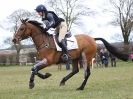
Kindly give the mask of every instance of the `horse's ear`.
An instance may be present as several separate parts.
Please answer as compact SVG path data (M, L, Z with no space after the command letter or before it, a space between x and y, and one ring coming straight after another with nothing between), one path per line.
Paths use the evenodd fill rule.
M25 20L24 19L20 19L22 23L25 23Z
M30 19L27 18L25 19L20 19L22 23L24 23L28 21Z
M25 21L26 22L30 19L28 18L26 18Z

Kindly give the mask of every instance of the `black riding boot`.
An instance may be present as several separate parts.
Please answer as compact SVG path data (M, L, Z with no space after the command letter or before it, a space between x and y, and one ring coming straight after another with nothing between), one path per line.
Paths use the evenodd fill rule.
M68 55L68 51L66 41L64 38L60 43L61 43L62 50L63 52L63 56L62 56L64 61L70 64L71 62L71 58L69 54Z

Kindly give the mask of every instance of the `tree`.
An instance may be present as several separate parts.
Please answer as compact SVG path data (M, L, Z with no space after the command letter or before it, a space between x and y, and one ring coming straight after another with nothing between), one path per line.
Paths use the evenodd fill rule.
M11 47L15 47L16 51L17 51L16 58L16 64L20 63L19 62L19 55L20 51L22 48L22 47L21 43L20 43L16 45L17 44L14 45L12 41L12 38L10 37L4 40L4 44L7 44L11 46Z
M14 33L16 33L20 24L20 20L23 19L31 17L33 17L34 14L29 12L30 11L22 10L24 9L19 9L15 11L10 15L9 14L8 20L9 18L9 23L11 23L11 31ZM16 49L17 53L17 58L16 56L17 65L19 62L19 57L20 51L22 48L22 44L20 43L16 45L14 45ZM11 38L7 38L4 42L7 44L11 44L12 45L12 43L10 42L12 42Z
M51 0L47 1L48 5L54 9L56 13L56 14L61 15L62 15L63 18L65 18L67 24L68 30L67 28L68 32L70 30L73 23L77 23L76 24L78 23L75 21L79 20L80 16L83 15L89 15L90 13L90 12L89 8L82 5L81 3L82 1L85 2L82 0Z
M124 40L124 44L128 45L130 41L130 35L133 29L133 0L110 0L111 4L113 5L114 9L113 13L116 15L116 18L114 22L112 22L116 24L114 25L119 25L121 29L122 33L122 36Z
M14 11L12 14L7 17L9 22L10 24L11 22L11 27L12 25L11 30L12 31L15 33L17 31L18 27L19 26L21 21L19 20L27 18L34 16L32 15L34 14L26 10L22 9L17 9L19 10Z

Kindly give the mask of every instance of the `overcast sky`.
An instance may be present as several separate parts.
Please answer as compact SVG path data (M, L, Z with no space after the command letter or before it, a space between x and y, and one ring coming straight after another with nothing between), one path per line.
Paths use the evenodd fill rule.
M4 19L5 17L9 15L14 11L21 8L24 9L31 11L39 4L44 4L44 1L46 0L3 0L1 4L0 2L0 12L1 12L0 16L0 20Z
M6 20L6 16L7 17L15 11L19 9L24 9L30 11L34 11L35 7L39 4L44 4L44 1L46 0L3 0L0 4L0 14L1 12L0 17L0 47L1 45L3 40L8 37L12 36L13 33L9 33L11 32L9 31L4 30L1 28L1 25L3 25L3 21ZM5 27L7 27L6 25ZM2 26L3 27L5 26Z
M84 0L85 2L83 3L92 9L98 12L97 16L83 17L84 20L86 20L82 23L86 26L81 29L82 32L82 30L90 32L89 31L93 32L90 35L93 37L101 37L105 38L110 41L110 34L114 33L119 31L119 28L115 28L109 25L107 25L110 20L111 20L111 16L109 14L102 12L102 9L105 9L103 8L108 6L106 6L108 2L107 1L109 0ZM19 8L31 11L34 11L35 7L39 4L44 4L44 1L46 0L3 0L1 4L0 2L0 14L1 12L0 17L0 44L2 44L3 39L5 39L7 37L12 36L13 33L10 33L10 31L3 30L1 27L3 20L5 20L7 16L8 16L16 10L21 9Z

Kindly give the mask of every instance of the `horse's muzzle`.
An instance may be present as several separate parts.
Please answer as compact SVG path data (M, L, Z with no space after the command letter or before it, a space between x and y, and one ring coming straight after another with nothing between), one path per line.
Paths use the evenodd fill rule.
M12 40L13 43L16 43L17 41L14 37Z
M15 44L19 43L20 39L18 38L14 38L13 37L12 42Z
M15 38L11 40L13 41L11 42L16 43L16 39Z

